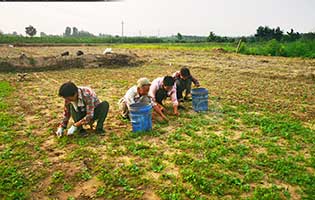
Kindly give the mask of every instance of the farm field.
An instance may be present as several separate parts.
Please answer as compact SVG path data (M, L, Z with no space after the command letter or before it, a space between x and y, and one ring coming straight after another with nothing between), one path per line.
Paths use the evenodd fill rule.
M0 199L7 199L171 199L315 199L315 59L309 59L240 55L218 50L202 49L150 47L114 45L112 51L120 53L133 53L146 62L137 66L119 66L92 68L77 68L62 70L29 72L25 81L17 81L17 74L12 72L0 73L0 151L1 155L0 176ZM153 120L153 131L145 133L132 133L130 122L119 117L117 102L140 77L146 77L152 80L157 77L170 75L184 65L188 66L192 73L209 92L209 111L205 113L195 113L192 109L191 102L184 102L185 110L180 110L180 117L171 116L169 123ZM57 138L54 133L62 118L63 100L57 95L60 84L72 79L78 85L87 85L92 87L100 99L108 101L110 105L110 110L105 123L106 136L99 136L89 129L88 137L83 138L76 136ZM88 54L101 54L106 47L102 46L73 47L69 46L57 47L19 47L11 48L0 46L0 58L12 58L19 57L21 53L34 57L54 56L68 50L72 55L79 49ZM168 103L170 112L172 106Z

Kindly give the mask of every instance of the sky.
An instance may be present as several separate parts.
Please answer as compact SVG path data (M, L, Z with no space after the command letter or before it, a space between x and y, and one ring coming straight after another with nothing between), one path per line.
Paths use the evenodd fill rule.
M221 36L247 36L255 34L256 30L259 26L268 26L274 28L280 26L282 30L289 31L292 27L295 31L302 32L315 32L315 0L123 0L114 2L0 2L0 31L11 34L14 30L20 34L25 34L25 27L31 25L35 27L38 33L43 32L50 34L61 35L65 30L65 26L76 27L80 30L85 30L97 35L101 33L115 35L122 35L122 20L124 23L124 36L166 36L175 35L179 32L183 35L191 35L208 36L210 31Z

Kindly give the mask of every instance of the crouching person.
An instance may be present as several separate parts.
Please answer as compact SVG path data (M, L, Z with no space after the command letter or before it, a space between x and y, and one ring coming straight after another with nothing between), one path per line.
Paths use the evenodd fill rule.
M167 119L162 112L164 109L163 104L163 100L164 100L168 97L170 97L173 104L173 107L174 113L177 117L179 115L178 108L179 104L177 100L176 87L173 77L169 76L164 76L166 77L160 77L155 79L150 86L149 95L152 99L154 103L154 110L161 114L159 115L161 115L163 119L167 120Z
M70 117L72 117L75 123L67 130L67 135L71 135L78 131L81 136L86 136L87 134L86 130L81 125L90 125L91 127L95 120L97 120L96 133L104 136L105 132L103 126L105 120L109 109L109 105L107 101L100 102L94 91L88 87L77 87L73 82L67 82L60 86L59 95L65 99L64 114L64 118L56 132L57 136L62 136L64 131L66 128Z
M200 87L200 85L199 81L190 74L190 70L186 67L184 67L179 70L173 74L173 78L175 79L177 95L177 99L181 102L185 100L189 100L189 97L191 93L191 89L192 81L196 87ZM185 92L185 96L183 99L183 92Z
M152 101L151 97L147 96L150 88L151 83L150 83L149 79L145 78L141 78L137 81L137 85L134 86L129 89L126 93L124 97L120 99L118 103L121 114L123 118L128 119L129 115L130 105L137 103L152 104L154 109L154 105ZM164 114L159 110L158 111L159 115L163 118L165 118Z

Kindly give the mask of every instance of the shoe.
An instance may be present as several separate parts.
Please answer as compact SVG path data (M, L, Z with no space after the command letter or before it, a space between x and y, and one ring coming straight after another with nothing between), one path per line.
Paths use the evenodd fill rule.
M98 129L97 131L96 129L96 134L101 135L99 136L104 136L105 135L105 131L102 129Z
M79 132L79 135L82 137L86 137L88 134L86 130L82 128Z

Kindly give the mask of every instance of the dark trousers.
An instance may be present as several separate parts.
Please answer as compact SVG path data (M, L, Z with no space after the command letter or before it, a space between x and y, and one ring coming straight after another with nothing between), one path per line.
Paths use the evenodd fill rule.
M156 102L162 105L163 105L162 101L167 98L168 94L167 96L167 91L161 88L159 89L158 89L155 96L156 100Z
M103 101L103 102L99 104L95 107L94 112L93 120L97 120L97 123L96 130L103 130L103 125L108 113L109 109L109 104L107 101ZM84 118L86 115L86 111L81 112L79 107L78 112L75 110L72 104L68 104L71 115L75 123L76 122L77 122ZM79 129L82 129L82 127L79 127Z
M177 99L182 99L183 97L183 93L185 90L185 96L186 96L191 93L191 90L192 80L189 78L185 80L181 79L178 79L174 82L176 83Z

